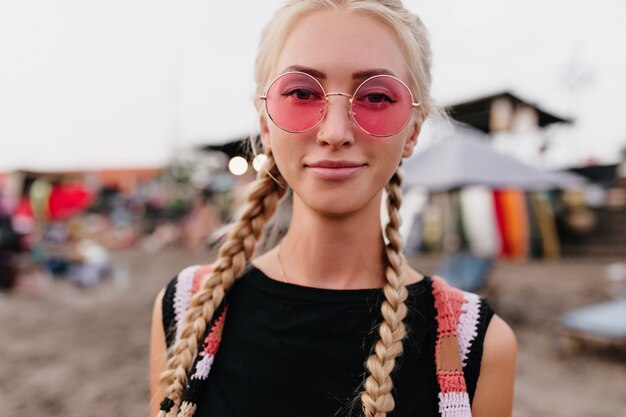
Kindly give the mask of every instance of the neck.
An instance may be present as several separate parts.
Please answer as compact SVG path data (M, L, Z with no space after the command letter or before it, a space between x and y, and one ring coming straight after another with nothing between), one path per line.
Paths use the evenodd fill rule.
M282 267L284 271L284 279L291 283L321 288L352 289L382 287L384 280L383 238L380 223L380 197L371 206L361 211L344 216L324 216L307 209L295 198L291 225L280 246Z

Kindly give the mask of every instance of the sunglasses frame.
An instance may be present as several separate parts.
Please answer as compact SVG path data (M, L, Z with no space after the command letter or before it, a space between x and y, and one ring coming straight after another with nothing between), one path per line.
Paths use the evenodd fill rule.
M268 116L273 123L282 130L291 133L303 133L313 129L319 125L324 119L327 113L329 104L329 96L340 96L348 98L348 115L351 121L355 123L360 129L369 135L376 137L387 137L392 136L403 130L412 118L408 117L405 123L399 129L392 133L382 135L372 133L363 128L354 117L353 106L353 101L356 94L365 83L377 78L390 78L398 82L408 91L411 103L411 111L419 107L422 104L414 101L413 95L409 87L401 80L394 76L386 74L381 74L375 75L366 79L358 85L352 94L341 92L333 92L327 93L319 81L314 77L306 72L298 71L290 71L279 75L272 80L269 84L263 95L258 97L265 102L265 109ZM293 131L285 128L276 123L268 109L268 93L277 80L290 74L303 75L308 77L315 81L324 95L324 108L323 113L319 120L312 126L304 130Z

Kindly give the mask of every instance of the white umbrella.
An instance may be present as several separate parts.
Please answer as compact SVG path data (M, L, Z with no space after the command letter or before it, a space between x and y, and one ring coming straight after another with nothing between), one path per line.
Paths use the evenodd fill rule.
M576 187L587 183L584 178L572 173L543 171L525 164L512 157L493 150L473 133L466 133L462 130L458 130L456 134L433 145L407 160L404 165L406 187L420 186L432 191L442 191L474 185L481 185L493 188L517 188L525 190L541 190Z

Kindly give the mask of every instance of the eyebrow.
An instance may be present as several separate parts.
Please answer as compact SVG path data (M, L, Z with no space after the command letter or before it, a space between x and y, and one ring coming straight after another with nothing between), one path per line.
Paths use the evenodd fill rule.
M320 71L308 67L296 65L293 65L288 67L284 69L282 73L292 72L296 71L305 73L319 79L325 79L327 78L326 74Z
M365 71L360 71L353 73L352 78L356 80L359 80L369 78L376 75L388 75L396 77L398 76L391 71L387 69L383 68L374 68L376 69L363 70Z
M352 74L352 79L357 80L362 80L377 75L390 75L396 77L398 76L388 69L382 68L367 69L369 70L358 71ZM284 69L282 73L291 72L296 71L305 73L319 79L326 79L327 75L323 72L314 69L309 67L297 65L293 65L288 67Z

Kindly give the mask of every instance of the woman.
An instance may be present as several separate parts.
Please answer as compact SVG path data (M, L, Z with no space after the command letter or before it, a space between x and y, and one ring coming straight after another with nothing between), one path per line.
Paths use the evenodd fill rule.
M262 147L268 159L250 190L246 206L212 266L192 267L182 271L158 297L154 308L151 359L153 401L152 415L207 416L465 416L472 412L475 417L511 415L516 342L508 326L478 297L448 288L441 279L426 277L411 268L402 256L398 213L401 200L401 160L411 155L426 116L436 111L430 96L430 52L423 24L397 1L292 0L279 10L264 31L256 64L257 99ZM286 188L293 190L292 220L285 236L273 249L255 257L255 247ZM381 234L379 206L386 190L389 222Z

